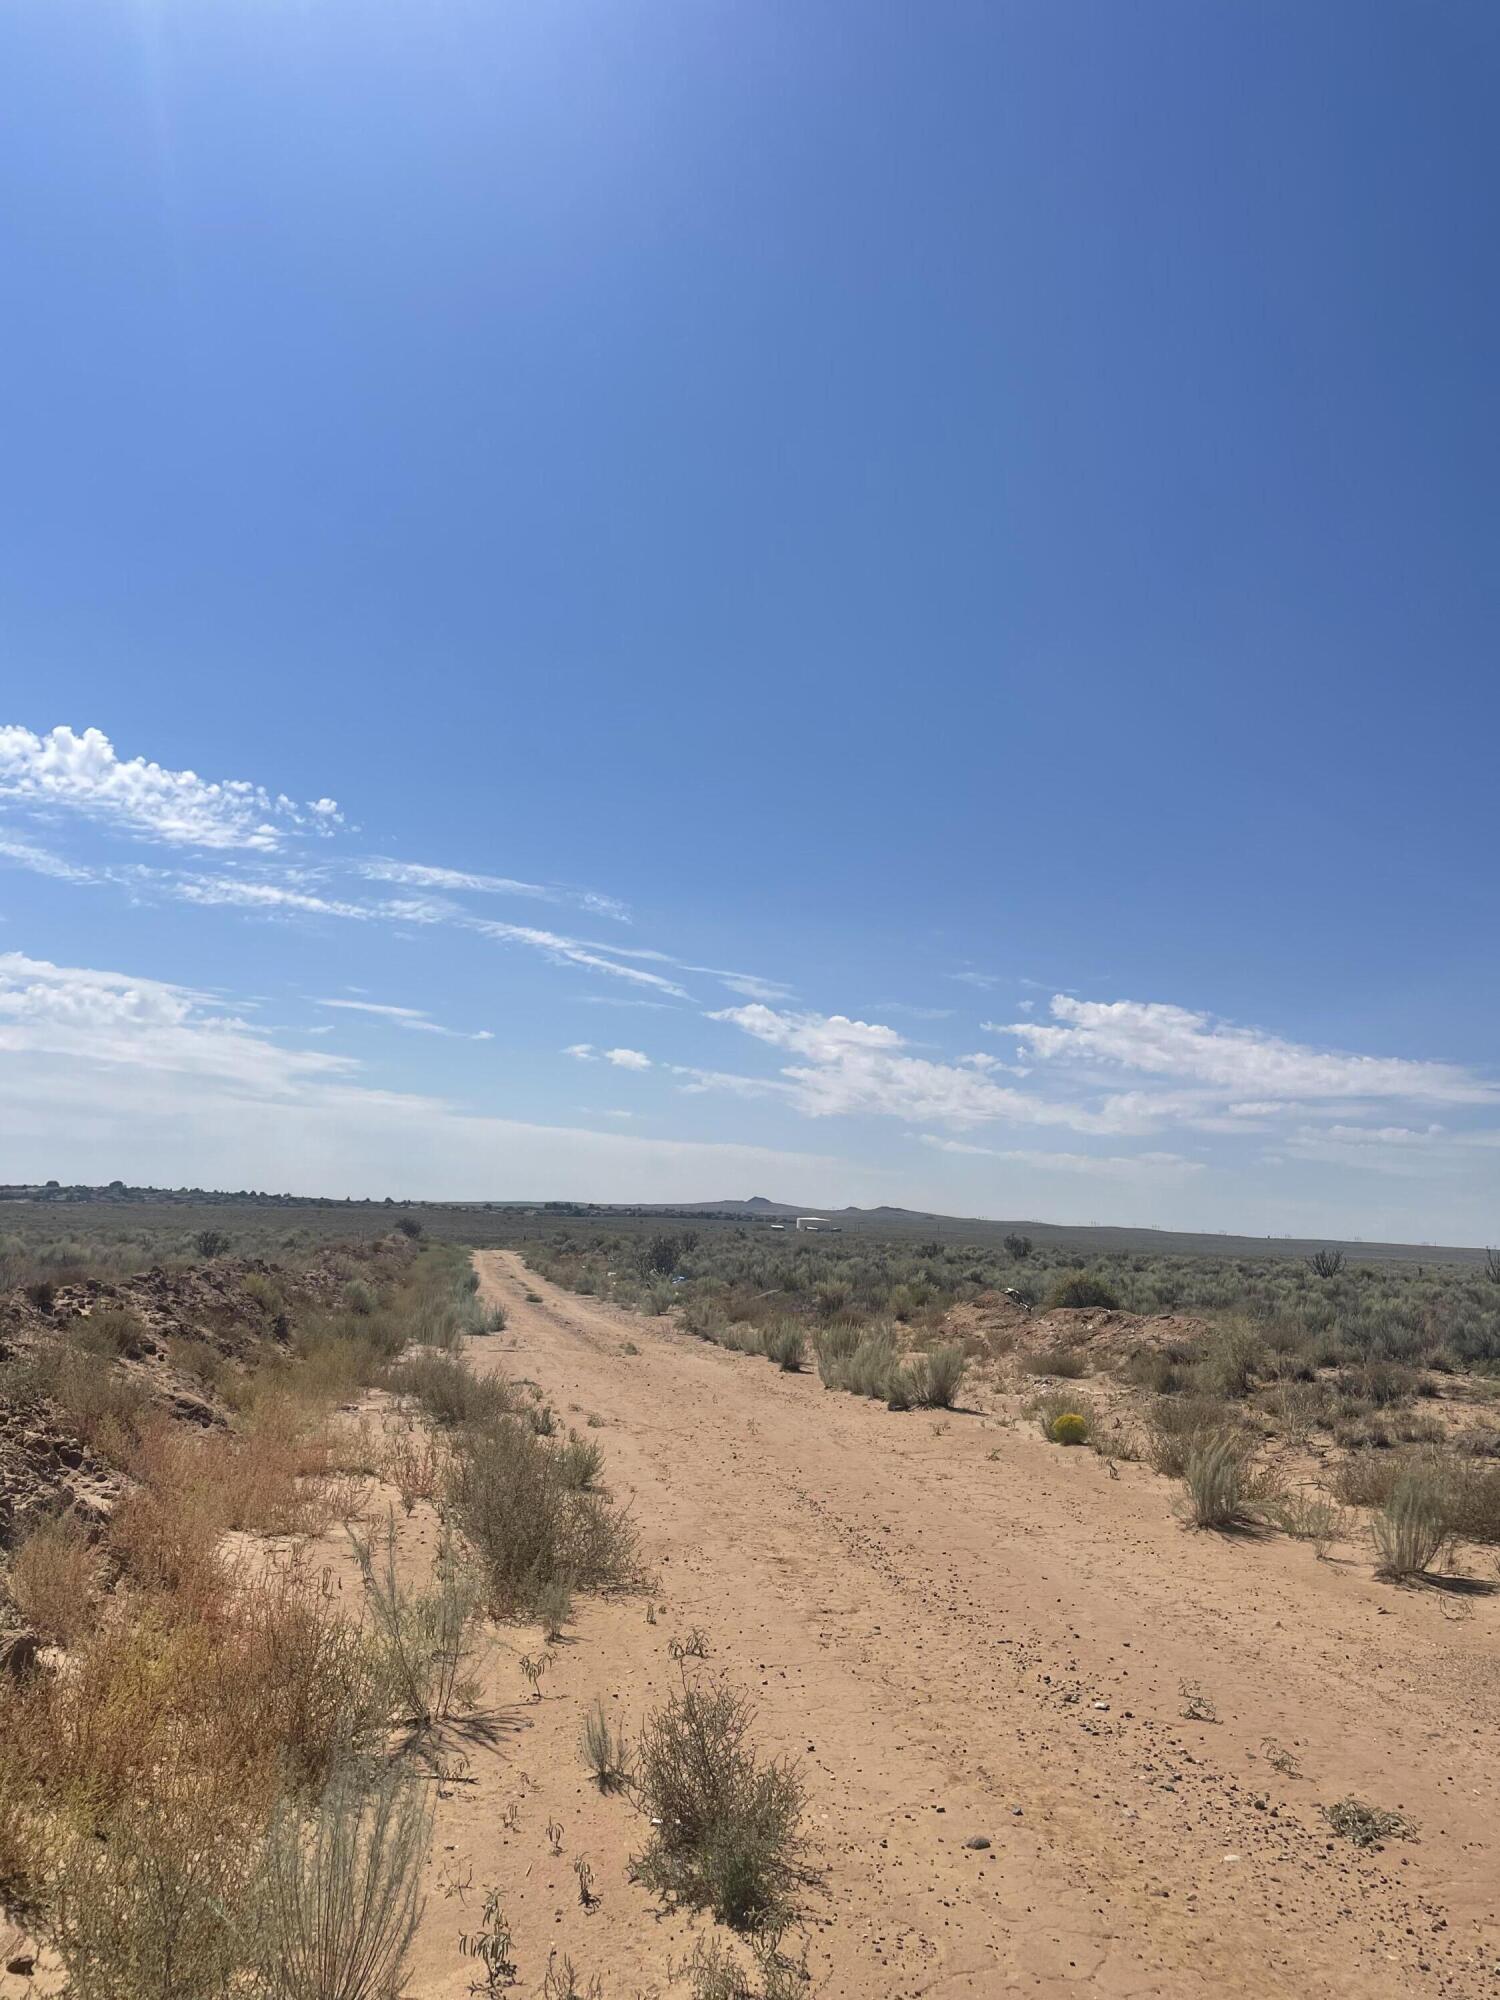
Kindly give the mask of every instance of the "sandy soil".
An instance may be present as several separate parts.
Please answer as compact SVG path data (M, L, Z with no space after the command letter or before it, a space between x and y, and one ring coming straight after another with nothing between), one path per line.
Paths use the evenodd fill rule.
M639 1595L584 1603L531 1695L519 1661L544 1651L534 1627L491 1633L477 1718L436 1748L436 1839L409 1990L416 2000L459 2000L479 1969L458 1950L495 1884L514 1931L518 1994L533 1995L571 1957L578 1994L625 2000L689 1991L671 1979L708 1922L662 1912L628 1872L646 1832L629 1801L595 1791L577 1754L581 1716L596 1696L629 1729L676 1684L671 1642L700 1627L719 1670L757 1702L762 1743L801 1759L824 1880L806 1899L802 1932L815 1993L831 2000L1013 1995L1197 1996L1463 1996L1500 1994L1495 1798L1500 1764L1500 1596L1383 1586L1358 1551L1328 1562L1286 1539L1195 1535L1174 1518L1172 1486L1141 1467L1058 1448L990 1411L896 1414L535 1279L509 1252L479 1255L484 1297L508 1308L507 1332L468 1343L474 1366L534 1380L571 1426L596 1415L611 1488L633 1506L655 1583ZM1418 1837L1362 1852L1330 1833L1317 1808L1351 1793L1412 1816ZM437 1541L437 1519L421 1504L400 1526L402 1566L419 1578ZM359 1594L346 1536L339 1530L310 1554L333 1595ZM1184 1683L1200 1688L1218 1719L1187 1720ZM1289 1753L1300 1776L1274 1768L1267 1747ZM576 1862L598 1900L582 1907ZM0 1994L29 1990L0 1972Z
M505 1336L470 1343L475 1364L533 1378L573 1425L599 1415L611 1486L631 1498L657 1578L655 1625L640 1598L585 1605L529 1702L508 1651L491 1667L495 1742L466 1746L468 1782L444 1786L433 1885L412 1986L421 1997L464 1993L470 1971L455 1949L489 1882L499 1884L516 1932L521 1990L537 1991L553 1950L609 1998L664 1992L696 1926L661 1914L627 1871L643 1830L630 1805L592 1791L576 1755L580 1715L596 1694L632 1725L674 1682L669 1641L701 1626L718 1668L757 1700L764 1745L802 1758L825 1883L807 1899L805 1934L816 1991L827 1996L1100 1995L1472 1995L1500 1987L1495 1861L1500 1598L1377 1584L1365 1559L1322 1562L1303 1544L1190 1533L1174 1518L1172 1486L1136 1465L1119 1469L978 1413L898 1415L538 1281L508 1252L479 1256L485 1295L511 1314ZM1412 1816L1418 1837L1361 1852L1331 1834L1317 1808L1350 1792ZM582 1910L572 1863L583 1854L592 1870L598 1906ZM1200 1686L1218 1720L1186 1720L1184 1682ZM1302 1776L1286 1776L1266 1760L1267 1739L1291 1754Z

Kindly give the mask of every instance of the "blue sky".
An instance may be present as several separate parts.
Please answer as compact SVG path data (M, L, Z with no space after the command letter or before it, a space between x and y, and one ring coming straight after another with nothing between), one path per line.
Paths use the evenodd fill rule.
M1496 1236L1500 1196L1493 875L1499 286L1492 254L1500 13L1482 4L971 4L353 1L17 0L0 15L0 435L0 1112L5 1174L386 1194L890 1201L963 1213L1476 1241Z

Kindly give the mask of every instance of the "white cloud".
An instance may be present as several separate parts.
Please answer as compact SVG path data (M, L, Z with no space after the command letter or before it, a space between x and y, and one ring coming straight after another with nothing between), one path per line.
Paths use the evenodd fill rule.
M593 1044L583 1042L567 1046L560 1052L581 1061L591 1061L596 1059L596 1053Z
M181 901L203 906L235 907L270 914L295 914L332 916L347 920L366 921L387 913L381 909L326 897L288 884L223 876L183 876L159 875L156 883L164 892Z
M13 952L0 955L0 1055L40 1055L86 1060L97 1065L144 1068L167 1074L204 1074L273 1095L353 1069L350 1060L317 1051L287 1051L206 996L179 985L110 972L60 966Z
M1167 1151L1148 1151L1133 1155L1097 1155L1084 1153L995 1148L922 1133L920 1142L934 1151L965 1156L981 1156L1045 1171L1129 1181L1152 1176L1185 1176L1205 1171L1203 1162Z
M604 1059L616 1067L633 1071L645 1071L652 1067L651 1059L644 1052L624 1047L617 1047L604 1051Z
M115 1175L143 1184L261 1187L298 1193L486 1198L702 1201L769 1186L812 1204L883 1198L882 1177L826 1156L745 1145L659 1140L468 1114L436 1098L370 1088L355 1080L349 1059L283 1045L192 989L114 972L66 967L12 953L0 955L0 1119L15 1174L95 1181Z
M713 1012L708 1018L733 1024L755 1038L806 1059L781 1070L782 1083L769 1086L754 1079L729 1080L720 1073L693 1071L691 1088L740 1088L744 1094L766 1094L768 1089L788 1095L807 1116L873 1113L919 1122L938 1121L960 1128L1004 1120L1028 1124L1058 1124L1081 1130L1109 1129L1097 1115L1078 1105L1053 1103L998 1083L981 1070L962 1063L939 1062L906 1054L901 1034L887 1025L809 1013L785 1013L756 1004Z
M993 1032L1012 1035L1037 1059L1057 1063L1081 1063L1162 1076L1261 1101L1366 1097L1431 1102L1481 1104L1497 1101L1496 1087L1450 1063L1364 1056L1300 1045L1166 1003L1090 1002L1059 994L1051 1000L1052 1023L983 1024Z
M492 1030L468 1031L453 1028L433 1021L425 1011L397 1005L327 997L314 1003L324 1008L357 1013L386 1021L403 1030L426 1033L455 1039L485 1041L493 1039Z
M19 725L0 725L0 793L38 807L72 810L113 823L136 835L175 844L213 848L276 849L291 830L326 831L341 818L335 802L325 797L306 807L246 780L206 781L190 770L172 771L140 757L121 760L108 738L94 727L78 733L63 725L41 736Z
M585 943L542 930L489 920L469 919L468 927L500 942L524 944L539 951L557 964L575 964L685 999L690 997L683 988L663 976L599 955L606 947L593 947Z
M967 984L982 990L993 990L1006 983L998 976L973 970L961 970L943 975L953 981Z
M405 862L384 857L366 857L354 864L360 873L368 879L410 886L495 894L572 905L622 921L629 921L629 909L617 899L586 890L575 890L445 867Z
M0 837L0 858L15 865L52 878L87 883L95 882L100 878L90 869L77 865L30 842L19 838Z

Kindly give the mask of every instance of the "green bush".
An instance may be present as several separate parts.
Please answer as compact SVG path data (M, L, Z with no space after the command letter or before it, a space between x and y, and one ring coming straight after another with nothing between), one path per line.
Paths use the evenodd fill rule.
M1044 1303L1047 1310L1063 1308L1119 1308L1119 1299L1113 1289L1100 1278L1088 1272L1078 1271L1067 1274L1055 1281L1046 1294Z

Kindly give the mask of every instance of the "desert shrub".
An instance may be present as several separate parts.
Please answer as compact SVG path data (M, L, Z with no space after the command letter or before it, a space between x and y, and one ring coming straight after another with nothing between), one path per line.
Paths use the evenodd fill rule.
M444 1449L434 1437L418 1424L408 1421L386 1436L378 1461L378 1470L381 1477L397 1488L405 1513L409 1516L419 1500L432 1502L441 1489L445 1462Z
M63 1515L35 1528L16 1548L5 1580L11 1597L24 1622L45 1640L70 1648L92 1627L97 1613L103 1566L101 1556L87 1530L75 1519Z
M637 1567L637 1539L633 1526L602 1493L576 1490L565 1481L555 1452L518 1418L506 1417L483 1431L467 1430L457 1435L447 1491L455 1516L482 1564L490 1607L499 1616L510 1616L532 1609L544 1587L559 1580L582 1590L606 1589L628 1582Z
M804 1366L806 1358L806 1340L802 1329L794 1322L782 1322L768 1333L765 1345L767 1356L784 1372L800 1372Z
M211 1227L201 1230L194 1238L194 1247L201 1258L211 1259L226 1253L231 1246L231 1239L222 1231Z
M1347 1506L1380 1507L1385 1504L1396 1484L1412 1461L1408 1454L1388 1453L1367 1447L1353 1451L1332 1474L1332 1489L1337 1499Z
M1099 1276L1085 1271L1075 1271L1059 1277L1047 1291L1044 1302L1046 1309L1071 1308L1118 1308L1119 1300L1114 1290Z
M1241 1435L1223 1432L1202 1437L1188 1451L1182 1475L1188 1502L1190 1521L1195 1527L1221 1529L1242 1526L1262 1515L1277 1491L1271 1473L1253 1466L1249 1441Z
M576 1432L571 1432L566 1443L557 1448L556 1454L559 1473L565 1485L577 1491L583 1491L596 1486L602 1474L604 1461L603 1450L597 1442L580 1437Z
M846 1386L844 1377L847 1366L860 1344L861 1332L857 1326L847 1323L836 1323L819 1330L814 1339L814 1346L820 1377L826 1388L842 1388Z
M650 1846L635 1865L646 1885L689 1905L710 1908L719 1920L739 1928L763 1927L785 1911L791 1890L805 1876L803 1835L804 1789L796 1767L783 1760L762 1761L750 1742L755 1710L723 1680L691 1682L684 1671L681 1690L645 1721L640 1744L637 1781L640 1803L655 1829Z
M508 1384L496 1375L479 1376L463 1359L444 1353L420 1353L403 1362L391 1375L391 1385L397 1392L412 1398L434 1424L447 1431L462 1426L485 1425L512 1412L515 1398Z
M406 1961L421 1912L420 1879L431 1838L431 1810L420 1779L398 1765L379 1767L350 1763L337 1770L311 1812L288 1802L279 1810L268 1833L256 1883L254 1935L258 1973L271 2000L394 2000L403 1989Z
M1196 1396L1158 1398L1147 1413L1147 1456L1154 1469L1163 1476L1182 1477L1186 1470L1188 1458L1203 1440L1226 1433L1233 1428L1233 1414L1228 1405L1216 1399Z
M1261 1503L1264 1517L1280 1531L1294 1538L1325 1545L1346 1537L1349 1531L1349 1519L1346 1513L1329 1495L1314 1488L1304 1487L1283 1492Z
M920 1395L920 1381L916 1365L895 1361L887 1374L883 1393L888 1408L894 1411L906 1411L916 1406Z
M629 1780L631 1761L630 1747L624 1731L612 1728L602 1701L597 1699L586 1713L581 1736L581 1752L601 1792L610 1792L624 1789Z
M94 1356L60 1345L37 1357L34 1366L36 1385L69 1430L115 1467L126 1465L151 1408L149 1394L141 1381Z
M143 1354L152 1349L153 1341L145 1326L133 1313L118 1307L97 1307L87 1315L73 1320L68 1328L68 1342L79 1351L104 1360L115 1360Z
M1202 1391L1211 1396L1230 1399L1245 1397L1254 1382L1257 1366L1263 1360L1263 1344L1253 1329L1241 1323L1222 1326L1213 1333L1205 1345L1198 1363L1197 1375Z
M1003 1246L1008 1256L1017 1261L1024 1261L1030 1257L1034 1247L1031 1239L1020 1233L1010 1233L1003 1238Z
M865 1330L845 1367L843 1385L853 1393L884 1401L889 1395L892 1376L899 1364L895 1336L889 1328L882 1326Z
M966 1369L966 1359L961 1346L949 1344L918 1358L913 1365L916 1378L916 1401L922 1408L953 1409Z
M1402 1472L1371 1524L1379 1575L1395 1580L1409 1579L1426 1573L1453 1537L1450 1483L1436 1466L1413 1464Z
M1064 1445L1086 1444L1091 1438L1096 1420L1092 1405L1084 1398L1065 1392L1054 1392L1038 1399L1033 1411L1043 1435L1051 1442Z
M432 1589L420 1592L404 1589L396 1574L394 1517L390 1518L383 1538L350 1535L363 1582L378 1672L388 1685L392 1715L414 1728L423 1729L448 1719L456 1707L472 1700L472 1692L460 1679L477 1605L476 1589L447 1538L440 1544L434 1564Z
M1061 1346L1036 1351L1022 1357L1020 1365L1024 1372L1033 1376L1072 1380L1084 1378L1090 1371L1088 1359L1082 1351L1071 1347Z
M52 1883L48 1927L67 1976L67 1992L77 2000L218 2000L233 1990L242 1962L238 1933L245 1914L252 1853L246 1828L222 1823L213 1787L194 1783L194 1774L179 1768L165 1779L158 1773L148 1791L116 1801L97 1826L72 1833L63 1840Z
M1307 1259L1309 1269L1319 1278L1326 1279L1337 1276L1344 1270L1346 1261L1345 1253L1337 1250L1320 1250Z

